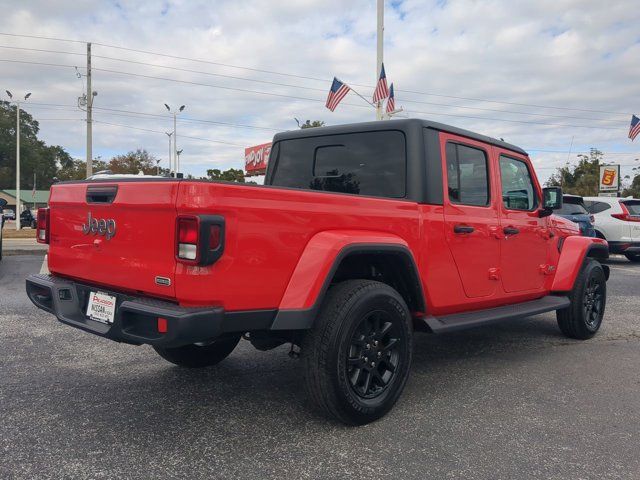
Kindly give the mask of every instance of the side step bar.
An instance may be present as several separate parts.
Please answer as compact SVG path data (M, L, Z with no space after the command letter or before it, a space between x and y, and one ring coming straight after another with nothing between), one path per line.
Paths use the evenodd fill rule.
M536 300L494 308L477 311L460 313L437 317L426 315L423 320L434 333L447 333L491 324L506 320L522 318L568 307L571 304L567 296L561 296L549 295Z

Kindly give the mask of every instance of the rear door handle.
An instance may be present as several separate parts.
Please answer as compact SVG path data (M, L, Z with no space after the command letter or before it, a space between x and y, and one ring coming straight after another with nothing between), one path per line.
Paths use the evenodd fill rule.
M518 229L514 227L504 227L503 232L506 235L515 235L521 232Z
M471 226L458 224L454 226L454 233L459 234L464 234L473 233L475 229Z

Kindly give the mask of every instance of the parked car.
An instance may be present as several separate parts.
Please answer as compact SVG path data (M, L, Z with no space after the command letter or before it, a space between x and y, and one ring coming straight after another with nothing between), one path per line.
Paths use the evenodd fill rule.
M3 211L3 215L2 215L4 220L15 220L15 214L14 210L10 209L4 209ZM5 206L6 204L6 199L5 201Z
M34 217L31 210L29 209L25 209L20 215L20 220L21 228L23 228L27 227L35 229L36 227L36 217Z
M594 222L594 217L586 208L583 201L583 198L579 196L565 194L563 197L563 203L562 207L554 212L554 214L570 220L578 225L583 236L594 237L596 236L593 224Z
M2 260L3 239L4 223L5 219L4 214L3 214L0 219L0 260ZM0 210L1 210L6 206L7 202L5 199L0 199Z
M584 340L597 334L605 311L608 268L598 261L609 256L606 241L582 236L574 223L551 214L563 204L560 187L541 188L527 153L514 145L454 127L423 120L405 119L292 131L275 135L264 186L168 178L108 178L53 184L48 209L38 210L37 241L49 244L48 265L51 275L30 275L25 288L33 303L68 325L123 343L152 345L161 357L183 367L204 367L223 361L243 337L263 351L288 343L298 346L310 400L326 413L348 424L363 424L381 417L393 407L404 387L410 371L414 328L441 334L556 310L559 329L567 336Z
M630 197L626 198L606 197L584 197L584 203L588 211L594 215L594 226L597 237L607 240L611 253L624 254L631 262L640 262L640 200Z

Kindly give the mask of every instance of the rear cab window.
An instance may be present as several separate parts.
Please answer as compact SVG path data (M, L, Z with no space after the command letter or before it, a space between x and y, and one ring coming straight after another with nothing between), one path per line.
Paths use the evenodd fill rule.
M290 139L278 142L274 169L270 184L274 186L392 198L404 198L406 194L406 173L407 169L405 136L401 131L388 130Z

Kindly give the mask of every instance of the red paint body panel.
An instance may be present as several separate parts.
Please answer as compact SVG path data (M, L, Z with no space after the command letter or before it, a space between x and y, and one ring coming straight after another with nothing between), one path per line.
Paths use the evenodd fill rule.
M175 272L176 296L183 305L219 305L228 310L278 309L284 300L284 305L298 305L301 297L292 290L283 300L291 278L302 259L306 248L317 234L337 230L354 231L354 242L359 242L361 238L395 238L407 245L411 251L420 251L420 236L417 204L412 202L301 190L202 182L181 182L176 208L179 214L211 214L224 216L226 224L225 253L216 263L208 267L195 267L178 264ZM315 285L317 273L313 279L304 279L306 285ZM296 278L301 279L301 273L296 273ZM305 299L301 304L306 305L309 299Z
M578 275L587 251L591 245L595 244L608 245L605 240L597 238L578 236L569 236L564 242L557 267L557 269L551 289L553 291L562 292L571 290Z
M48 258L49 269L52 273L100 285L116 287L122 291L143 292L154 296L171 298L175 296L173 281L175 266L174 252L175 218L175 206L179 182L141 182L120 182L115 200L110 204L87 204L86 197L87 183L52 185L50 200L50 244ZM86 223L89 211L95 219L114 219L117 231L114 237L108 240L103 235L83 234L82 225ZM170 278L171 286L160 286L155 283L155 276Z

